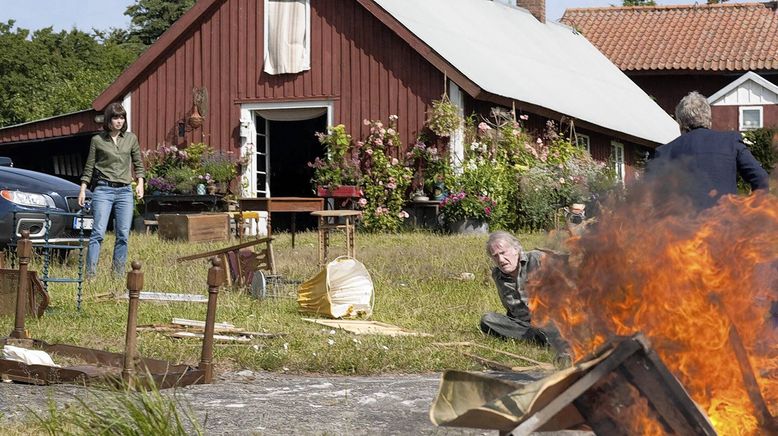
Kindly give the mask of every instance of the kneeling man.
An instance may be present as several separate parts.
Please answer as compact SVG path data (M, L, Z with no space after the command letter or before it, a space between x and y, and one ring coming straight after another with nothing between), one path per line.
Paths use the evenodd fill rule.
M536 250L525 253L518 239L509 233L498 231L490 234L486 244L487 253L495 265L492 271L492 277L495 283L501 301L506 310L506 314L490 312L482 316L480 323L480 328L484 333L503 338L510 338L528 341L541 345L553 345L559 352L566 351L558 332L552 325L549 329L532 326L527 293L525 288L528 279L528 275L539 268L544 254Z

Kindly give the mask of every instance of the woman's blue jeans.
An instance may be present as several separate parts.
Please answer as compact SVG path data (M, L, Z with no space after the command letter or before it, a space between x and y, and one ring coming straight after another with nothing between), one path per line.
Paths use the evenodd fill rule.
M94 222L89 242L87 257L87 277L95 276L101 247L112 208L115 214L114 229L116 239L114 247L112 269L115 275L124 275L127 257L129 233L132 221L134 205L134 196L130 185L122 187L111 187L99 180L92 196L91 206Z

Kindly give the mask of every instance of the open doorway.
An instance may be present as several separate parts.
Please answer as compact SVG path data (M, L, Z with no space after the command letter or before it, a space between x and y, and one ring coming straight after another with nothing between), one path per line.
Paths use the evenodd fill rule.
M316 136L316 132L325 132L327 127L327 114L306 120L286 121L269 120L260 115L256 116L257 133L264 136L267 146L268 163L267 168L267 178L270 195L274 197L310 197L315 195L311 183L313 175L313 169L308 166L308 162L314 161L316 157L324 157L324 149ZM273 230L287 231L291 226L291 214L279 214L272 217ZM296 226L299 230L316 228L316 222L314 218L303 214L298 214L296 218ZM259 154L257 157L258 169L261 168ZM257 153L261 151L258 146Z

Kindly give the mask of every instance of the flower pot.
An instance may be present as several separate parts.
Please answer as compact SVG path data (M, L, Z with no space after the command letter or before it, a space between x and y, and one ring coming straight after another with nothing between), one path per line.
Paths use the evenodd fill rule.
M452 233L469 234L489 234L489 226L486 222L478 220L465 219L463 220L456 221L448 224L449 229Z
M412 197L412 201L417 202L424 202L429 201L429 197L427 196L419 195Z
M352 185L342 185L337 187L332 188L328 188L320 186L317 187L317 196L322 197L345 198L357 198L363 196L363 192L358 186Z

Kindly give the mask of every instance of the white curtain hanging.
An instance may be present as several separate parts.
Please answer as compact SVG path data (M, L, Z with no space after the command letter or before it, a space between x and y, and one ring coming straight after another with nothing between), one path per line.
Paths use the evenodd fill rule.
M265 0L265 32L264 71L269 74L277 74L298 73L310 69L310 7L309 0Z
M276 109L260 110L256 111L259 115L268 120L273 121L301 121L316 118L327 113L327 107L315 107L313 108Z

